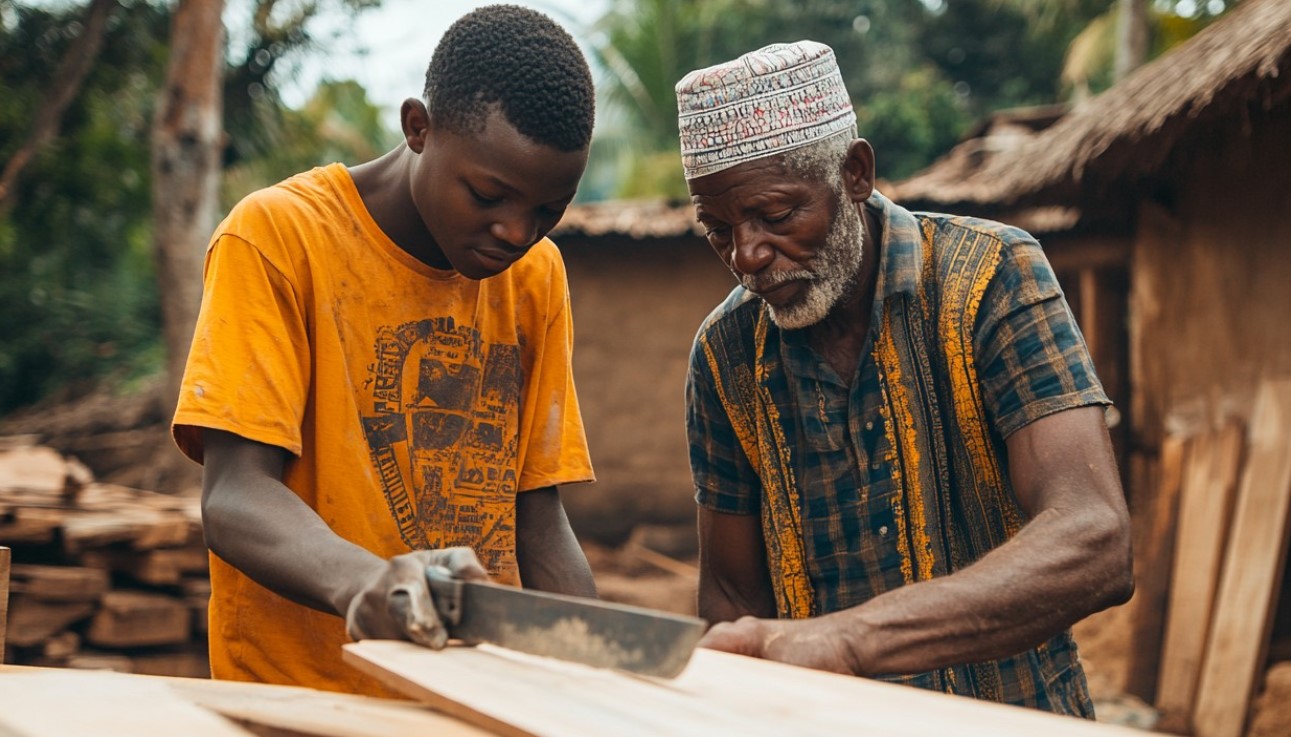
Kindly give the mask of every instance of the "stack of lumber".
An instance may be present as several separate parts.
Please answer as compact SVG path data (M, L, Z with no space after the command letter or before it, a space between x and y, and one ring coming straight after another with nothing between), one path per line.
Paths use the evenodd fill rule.
M1190 436L1167 439L1157 493L1158 526L1172 543L1159 561L1169 578L1163 589L1164 630L1157 673L1156 703L1162 714L1161 729L1202 737L1242 737L1249 722L1252 703L1268 668L1270 637L1287 558L1291 504L1291 380L1268 380L1260 386L1249 426L1234 421ZM1164 514L1177 508L1177 516Z
M4 653L5 663L102 669L160 675L207 676L205 629L209 586L206 549L202 541L199 498L195 494L172 496L94 482L85 466L50 449L11 439L0 442L0 545L11 549L10 595Z

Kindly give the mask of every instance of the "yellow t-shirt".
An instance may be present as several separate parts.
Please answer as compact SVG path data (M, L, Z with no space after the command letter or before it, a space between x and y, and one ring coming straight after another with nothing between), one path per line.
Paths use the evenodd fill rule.
M472 547L497 581L519 584L515 547L515 494L524 491L594 479L571 372L572 331L566 274L555 244L545 239L504 273L481 281L426 266L397 247L371 219L345 167L335 163L294 177L244 198L216 230L206 256L203 301L174 421L174 438L190 459L203 460L202 428L220 429L291 452L282 480L340 536L385 558L417 549L464 545ZM389 696L394 694L341 660L344 620L279 598L212 554L211 559L210 650L213 676Z

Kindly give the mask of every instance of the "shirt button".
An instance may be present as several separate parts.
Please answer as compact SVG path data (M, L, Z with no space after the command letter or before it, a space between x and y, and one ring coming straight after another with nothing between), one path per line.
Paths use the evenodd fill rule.
M869 431L873 429L873 422L868 420L865 424L865 428L868 432Z
M870 464L870 468L875 471L879 470L880 466L881 465L879 461L875 461Z
M888 532L888 528L885 524L879 528L879 534L882 536L886 536Z

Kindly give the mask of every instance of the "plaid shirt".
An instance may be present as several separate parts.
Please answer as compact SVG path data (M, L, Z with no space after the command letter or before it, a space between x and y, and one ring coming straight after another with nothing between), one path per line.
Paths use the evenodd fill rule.
M781 617L804 617L847 609L905 584L947 574L967 566L1017 533L1024 518L1008 479L1004 437L1048 413L1107 401L1078 328L1038 243L1023 231L983 220L908 212L876 192L867 203L883 226L880 272L870 330L855 377L849 382L808 346L802 331L780 331L770 320L760 299L738 286L707 320L695 340L687 386L689 453L700 505L732 514L761 514L773 586ZM891 678L927 688L1092 717L1084 676L1070 634L1064 631L1034 650L1001 660Z

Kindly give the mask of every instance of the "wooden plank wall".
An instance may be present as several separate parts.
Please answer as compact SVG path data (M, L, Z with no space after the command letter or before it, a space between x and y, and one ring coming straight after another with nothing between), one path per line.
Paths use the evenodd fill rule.
M1264 670L1270 628L1286 558L1291 490L1291 380L1263 381L1258 393L1248 436L1248 458L1241 481L1227 544L1215 608L1200 679L1194 723L1196 737L1241 737L1245 726L1254 689Z

